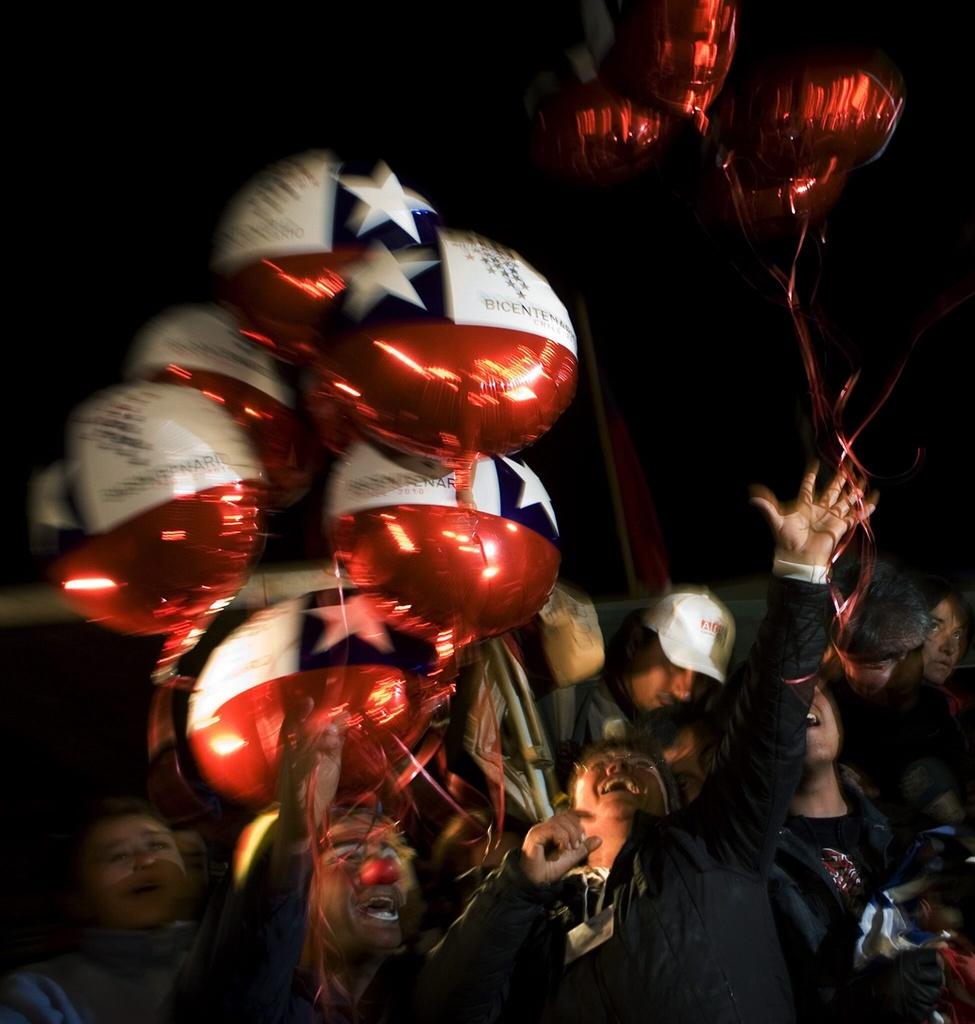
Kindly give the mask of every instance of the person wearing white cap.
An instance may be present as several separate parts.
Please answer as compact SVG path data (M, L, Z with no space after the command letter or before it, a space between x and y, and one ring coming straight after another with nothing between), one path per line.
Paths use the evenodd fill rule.
M552 735L553 747L561 751L560 768L565 775L583 747L613 735L615 730L639 719L641 715L698 701L709 703L710 695L725 682L733 652L736 631L733 613L704 586L680 585L648 607L630 613L607 645L605 663L601 679L557 689L537 700L537 706Z
M671 591L640 615L640 624L653 635L635 654L624 677L630 698L638 711L646 711L702 697L715 681L724 684L735 640L735 620L729 609L706 588L685 586Z
M428 958L420 974L415 1001L418 1024L452 1021L634 1022L651 1020L677 1024L792 1024L796 1018L792 992L766 892L777 839L801 772L809 706L827 640L829 594L825 582L837 544L874 510L875 498L864 496L862 484L839 474L819 493L814 470L809 471L794 503L781 503L764 488L752 497L769 525L777 549L766 612L711 769L695 801L668 815L656 762L627 744L584 752L573 780L569 807L529 830L520 850L511 850ZM653 632L662 648L676 636L698 652L686 627L697 597L670 602ZM584 863L603 880L590 914L587 878L586 913L573 900L573 869ZM672 695L659 687L653 700Z

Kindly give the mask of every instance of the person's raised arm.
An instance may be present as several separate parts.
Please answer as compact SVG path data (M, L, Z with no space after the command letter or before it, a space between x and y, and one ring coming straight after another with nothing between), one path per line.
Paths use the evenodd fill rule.
M294 972L299 963L306 933L308 890L312 869L312 852L338 788L344 739L343 727L334 723L319 731L309 731L306 723L310 709L301 708L287 720L282 733L282 752L278 786L279 812L259 849L244 865L239 857L222 899L210 907L187 965L181 973L176 1000L177 1019L184 1021L281 1024L301 1018L293 985Z
M774 852L775 840L799 776L805 744L806 714L827 640L829 566L840 543L876 508L877 494L864 495L861 482L838 473L822 491L817 491L815 466L805 473L796 499L784 503L765 487L752 488L751 501L767 521L775 548L775 562L769 588L767 612L749 655L744 683L737 695L712 770L697 801L681 814L689 829L702 835L714 855L749 871L768 871Z

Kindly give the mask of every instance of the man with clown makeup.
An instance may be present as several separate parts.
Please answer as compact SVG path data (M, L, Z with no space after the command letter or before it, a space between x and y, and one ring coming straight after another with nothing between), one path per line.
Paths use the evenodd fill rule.
M302 1024L318 1021L396 1022L404 1018L410 1001L401 994L409 990L419 965L405 949L404 908L418 891L411 864L413 853L395 823L371 805L346 808L331 805L339 780L344 734L334 723L317 738L303 739L282 773L280 811L260 817L238 842L231 889L220 907L214 906L204 922L199 941L183 978L177 1003L179 1021L259 1021L263 1024ZM318 852L308 836L309 821L318 834Z

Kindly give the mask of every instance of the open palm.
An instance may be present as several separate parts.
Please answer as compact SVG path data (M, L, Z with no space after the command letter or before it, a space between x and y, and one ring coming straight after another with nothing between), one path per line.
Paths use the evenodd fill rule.
M837 546L847 533L869 517L877 506L877 491L865 496L863 490L865 482L839 472L817 496L816 479L818 467L813 466L804 476L798 496L792 502L780 502L768 488L760 486L752 487L750 502L759 509L770 526L779 555L797 563L815 565L827 565Z

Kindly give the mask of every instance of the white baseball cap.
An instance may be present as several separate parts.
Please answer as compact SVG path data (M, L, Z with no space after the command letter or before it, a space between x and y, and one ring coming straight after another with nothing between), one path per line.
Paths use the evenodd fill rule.
M664 653L671 662L681 668L691 669L724 683L735 639L735 620L730 610L705 587L684 586L670 592L645 612L642 618L643 625L657 633Z

